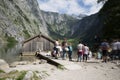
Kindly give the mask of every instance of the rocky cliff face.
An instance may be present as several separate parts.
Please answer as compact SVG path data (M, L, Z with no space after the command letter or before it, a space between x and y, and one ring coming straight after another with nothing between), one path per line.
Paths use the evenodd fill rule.
M75 17L64 14L55 13L51 12L46 12L42 11L42 14L45 21L48 26L48 30L49 30L51 36L54 37L71 37L73 35L74 31L74 26L77 22L78 24L79 19L76 19Z
M64 14L60 14L51 12L46 12L42 11L42 14L45 21L48 26L48 30L49 30L51 35L54 37L60 38L61 36L61 38L65 37L70 38L78 38L85 39L89 39L89 40L94 38L94 36L99 34L100 35L102 34L98 32L102 31L101 30L103 26L102 18L103 17L99 16L99 12L98 14L94 14L90 16L86 16L86 17L81 16L81 19L79 15L79 18L73 16L69 16Z
M104 17L103 21L104 23L102 31L103 34L102 37L109 40L113 39L117 39L115 38L120 39L120 0L115 0L117 1L112 0L108 0L100 11L99 13L99 17L100 16Z
M45 35L52 36L50 37L57 38L62 38L63 40L63 37L72 38L90 38L90 37L95 35L101 28L102 24L101 26L100 17L96 14L91 16L85 17L85 14L83 17L83 15L78 17L66 15L67 14L61 14L50 12L45 12L40 10L39 7L37 0L1 0L0 5L0 33L1 37L0 38L0 42L7 40L9 43L9 39L12 39L12 41L16 40L19 41L23 41L23 40L35 35L40 34L38 33L42 33Z
M100 32L103 26L102 16L101 18L99 15L99 13L89 16L82 18L84 19L79 20L79 24L78 22L74 28L76 29L76 32L74 32L74 37L81 38L82 40L82 38L86 40L87 41L92 40L93 39L95 35L101 35L101 32Z
M23 41L25 39L31 37L29 36L34 36L36 34L40 34L38 33L43 32L47 35L48 35L48 31L47 30L46 25L42 17L41 12L38 5L37 0L1 0L0 3L0 31L1 39L0 39L1 41L6 40L7 37L12 37L19 41Z

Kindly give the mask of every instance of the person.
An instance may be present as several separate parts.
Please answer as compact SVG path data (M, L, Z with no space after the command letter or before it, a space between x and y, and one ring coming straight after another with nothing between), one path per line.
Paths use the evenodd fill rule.
M59 45L59 41L58 38L55 42L53 50L54 50L54 54L56 59L58 58L58 49Z
M116 44L117 49L116 54L119 60L120 58L120 43L119 39L118 39L115 44Z
M36 56L42 52L40 51L42 50L38 49L35 54L35 56Z
M84 47L83 60L84 62L84 59L86 63L87 61L89 52L89 48L85 43Z
M67 45L68 47L67 40L65 37L62 43L62 48L63 54L62 55L62 59L65 60L67 51L68 51L68 49Z
M57 60L56 49L54 46L53 49L51 53L51 56L56 58Z
M111 43L112 52L110 56L112 61L113 60L116 58L117 54L117 40L113 40L112 45Z
M72 61L72 51L73 51L71 43L68 44L68 48L69 50L68 51L69 61Z
M103 61L101 61L106 63L107 62L107 58L108 54L109 45L106 39L104 39L100 46L100 47L102 51L102 57Z
M59 55L57 56L62 57L62 52L63 52L61 44L58 44L60 45L57 47L58 49L59 54L58 52Z
M118 55L120 61L120 38L117 43Z
M56 54L58 54L58 49L59 43L60 45L58 38L55 42Z
M97 35L95 35L94 38L95 42L98 43L100 42L100 37Z
M88 60L89 58L89 61L92 57L92 51L89 50Z
M77 52L78 57L77 62L81 61L79 62L81 62L83 54L84 46L81 42L80 40L79 43L77 46L78 51Z
M101 52L102 52L100 48L97 53L97 59L102 59L102 55Z

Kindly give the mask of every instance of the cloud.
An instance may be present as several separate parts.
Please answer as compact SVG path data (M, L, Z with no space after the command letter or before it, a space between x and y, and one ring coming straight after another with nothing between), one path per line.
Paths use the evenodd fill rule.
M101 3L99 3L98 5L97 0L82 0L85 5L88 6L89 5L91 7L87 8L84 9L86 9L85 13L88 15L95 14L96 13L102 8L103 4Z
M55 12L62 13L71 14L69 15L73 14L76 15L83 14L87 14L88 15L93 14L99 11L100 9L103 5L104 4L97 4L97 0L38 0L39 4L41 10Z

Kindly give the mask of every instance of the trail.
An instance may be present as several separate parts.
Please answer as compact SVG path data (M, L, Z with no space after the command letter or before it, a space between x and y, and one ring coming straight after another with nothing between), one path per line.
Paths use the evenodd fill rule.
M110 62L106 63L102 63L102 62L98 60L92 59L92 60L87 61L89 62L70 62L66 60L65 61L59 60L55 60L58 62L64 65L67 69L68 70L64 70L58 71L56 70L55 72L51 74L52 75L48 77L44 80L120 80L120 67L117 67L115 63Z

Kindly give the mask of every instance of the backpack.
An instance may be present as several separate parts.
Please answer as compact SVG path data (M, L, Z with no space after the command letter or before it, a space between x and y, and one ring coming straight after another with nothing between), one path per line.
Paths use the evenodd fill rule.
M72 51L72 47L70 46L68 46L69 51Z
M101 44L102 50L107 50L108 48L108 43L104 42Z

